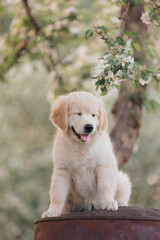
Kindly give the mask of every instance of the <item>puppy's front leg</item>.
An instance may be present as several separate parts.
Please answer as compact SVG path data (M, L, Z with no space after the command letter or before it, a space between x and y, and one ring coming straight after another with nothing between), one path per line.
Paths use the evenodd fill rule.
M118 208L118 204L116 200L114 199L116 191L117 186L117 182L118 170L116 166L114 166L100 165L97 169L97 188L100 200L100 203L101 209L113 210L117 210Z
M53 173L51 185L50 190L50 200L51 202L48 210L42 214L42 217L50 217L57 216L61 215L69 192L70 186L70 179L69 175L66 170L61 168L62 169L54 169L54 173Z

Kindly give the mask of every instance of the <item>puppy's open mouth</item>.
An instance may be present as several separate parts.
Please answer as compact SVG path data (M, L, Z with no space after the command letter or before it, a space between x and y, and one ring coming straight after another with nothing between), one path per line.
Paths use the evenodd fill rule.
M88 142L90 139L90 135L88 134L78 134L75 130L73 126L72 129L72 130L75 135L82 141L84 142Z

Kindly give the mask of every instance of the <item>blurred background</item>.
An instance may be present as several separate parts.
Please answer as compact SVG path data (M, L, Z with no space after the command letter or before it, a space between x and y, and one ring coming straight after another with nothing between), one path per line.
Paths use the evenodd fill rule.
M36 20L40 26L44 25L43 30L48 39L44 39L43 35L36 36L36 30L31 30L24 6L25 1L15 0L0 1L0 30L1 34L0 45L0 59L1 73L0 92L0 212L0 233L1 239L22 239L26 240L33 239L34 228L33 223L35 219L40 218L42 213L47 210L49 203L49 188L53 166L51 155L55 129L49 120L50 106L56 96L74 90L88 90L99 96L99 92L96 92L91 79L94 73L94 68L97 63L97 59L104 53L105 47L99 38L89 41L85 40L84 33L91 24L105 24L114 36L119 30L119 7L115 6L114 1L94 0L68 1L32 0L29 5ZM160 126L160 108L155 111L143 111L142 125L139 138L134 148L133 155L123 168L130 176L133 189L130 205L156 208L160 208ZM109 117L109 132L113 124L112 107L118 95L118 90L111 90L107 96L103 97ZM150 86L147 93L160 103L160 93ZM29 42L27 50L18 48L17 44L25 44L25 40ZM154 38L150 45L151 50L154 44L160 47ZM49 46L50 42L54 42L53 46ZM15 53L19 54L15 59Z

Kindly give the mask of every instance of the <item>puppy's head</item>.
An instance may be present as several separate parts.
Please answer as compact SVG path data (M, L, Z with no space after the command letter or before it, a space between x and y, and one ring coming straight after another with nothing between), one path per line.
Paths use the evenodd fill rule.
M60 129L65 134L70 134L73 139L79 142L88 142L92 139L96 132L98 132L100 136L107 127L107 117L105 109L102 102L100 100L90 93L84 92L73 92L68 95L64 96L60 96L56 101L51 113L50 117L53 124Z

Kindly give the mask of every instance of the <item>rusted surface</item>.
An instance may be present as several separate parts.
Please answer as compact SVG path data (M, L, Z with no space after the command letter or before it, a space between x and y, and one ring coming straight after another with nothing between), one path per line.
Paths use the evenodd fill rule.
M59 217L39 219L35 221L35 233L34 240L160 240L160 210L156 209L151 209L135 207L120 207L118 211L98 211L84 212L66 215Z

